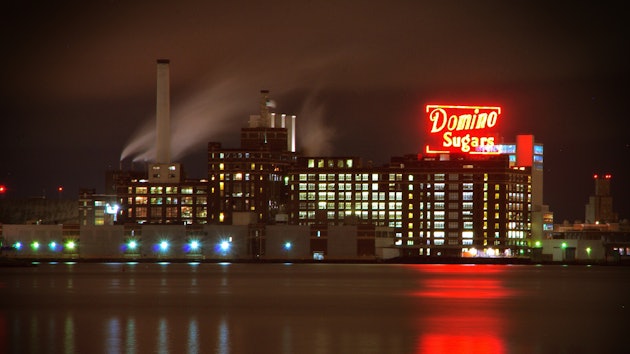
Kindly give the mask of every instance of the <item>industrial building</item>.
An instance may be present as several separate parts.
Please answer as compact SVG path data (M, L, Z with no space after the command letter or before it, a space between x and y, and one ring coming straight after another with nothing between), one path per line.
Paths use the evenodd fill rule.
M250 116L246 126L241 129L239 148L224 148L220 142L208 142L208 171L206 179L186 179L182 164L170 161L169 60L157 61L156 161L148 164L145 175L117 170L110 179L112 194L99 196L88 191L81 197L82 217L79 243L84 257L94 256L95 249L92 226L112 224L111 256L127 255L126 246L141 233L144 247L159 245L158 235L169 236L181 253L168 253L172 257L190 257L185 245L200 237L199 244L220 244L217 237L231 237L239 253L231 253L231 257L249 259L289 258L302 259L371 259L397 257L528 257L533 243L544 240L544 224L551 222L548 209L543 203L543 146L530 135L518 135L514 144L505 144L497 132L502 119L500 107L436 105L427 105L429 142L421 153L393 158L383 166L364 165L359 157L302 156L297 150L296 125L300 123L296 115L275 113L267 90L261 91L259 114ZM152 257L160 254L145 249L134 254L139 257ZM216 258L217 254L206 247L198 256ZM292 245L291 251L281 248L288 243ZM23 244L36 242L30 239L19 241Z
M536 261L577 262L589 262L626 263L630 262L630 225L627 220L619 222L613 208L613 199L611 193L612 176L608 174L595 174L593 178L594 184L594 195L590 196L588 202L585 206L585 222L576 221L573 225L568 223L554 226L553 231L547 233L547 237L541 241L534 241L532 245L532 259Z

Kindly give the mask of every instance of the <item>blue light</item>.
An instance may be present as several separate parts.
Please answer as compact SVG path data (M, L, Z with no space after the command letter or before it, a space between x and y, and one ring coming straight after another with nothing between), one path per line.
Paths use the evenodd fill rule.
M54 251L56 247L56 242L52 241L49 245L50 249Z
M20 250L22 246L21 242L17 242L14 244L14 248L17 248L15 249Z
M226 241L222 241L220 245L221 250L224 251L228 251L230 247L230 242Z
M191 250L197 250L199 247L200 246L198 241L194 240L190 242L190 246Z
M161 251L167 251L167 250L169 246L168 242L166 241L162 241L159 246Z
M130 250L135 250L137 247L138 246L136 241L135 240L131 240L130 242L129 240L128 246Z
M284 244L284 248L287 250L290 250L292 246L291 242L287 242Z

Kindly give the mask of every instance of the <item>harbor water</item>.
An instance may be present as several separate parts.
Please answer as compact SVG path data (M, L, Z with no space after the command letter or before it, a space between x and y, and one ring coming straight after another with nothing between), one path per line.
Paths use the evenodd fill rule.
M0 268L0 353L388 353L606 353L629 352L628 329L630 301L630 267L571 265L490 265L271 263L265 264L217 263L99 263L45 262L32 267Z

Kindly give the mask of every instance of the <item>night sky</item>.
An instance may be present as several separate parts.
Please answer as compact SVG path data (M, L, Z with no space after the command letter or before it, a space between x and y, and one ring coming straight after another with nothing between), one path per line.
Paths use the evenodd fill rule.
M3 198L58 197L57 186L64 186L63 198L75 198L82 186L103 192L105 170L118 168L122 157L126 168L135 160L151 159L155 110L156 58L170 58L174 159L183 163L190 177L203 177L206 170L206 146L209 141L221 141L225 147L238 147L239 130L258 109L259 90L269 89L279 112L298 115L298 148L307 154L358 156L380 165L393 156L419 152L426 142L424 104L498 105L502 107L501 133L507 142L514 142L516 134L532 134L545 146L544 201L555 213L556 222L584 220L584 206L594 192L593 173L612 173L614 208L621 218L630 218L630 125L628 121L630 46L628 34L630 15L621 2L595 1L254 1L13 1L4 2L0 10L0 147L0 182L9 188Z

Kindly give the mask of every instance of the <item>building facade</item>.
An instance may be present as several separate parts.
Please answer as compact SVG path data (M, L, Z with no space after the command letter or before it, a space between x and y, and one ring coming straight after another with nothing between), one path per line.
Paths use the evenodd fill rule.
M364 166L358 157L308 157L296 153L295 116L271 112L275 106L269 98L269 91L262 90L259 114L250 116L247 126L241 129L239 148L225 148L218 142L208 143L207 178L196 180L186 179L181 165L162 159L149 165L146 178L133 178L118 186L117 195L122 210L119 224L249 225L253 254L264 254L264 246L255 240L264 237L265 225L289 224L310 227L311 250L328 254L334 251L328 241L331 227L350 225L370 229L370 240L356 248L371 251L357 253L374 254L374 237L377 228L393 236L393 244L404 256L527 256L532 240L542 240L544 223L549 213L542 203L543 147L530 135L518 135L515 144L498 144L499 139L493 130L501 120L499 107L427 105L427 116L433 140L422 154L396 157L383 166Z
M363 168L354 158L299 158L297 167L290 171L291 203L289 219L291 223L312 225L323 224L341 225L348 219L393 229L396 245L403 250L405 256L455 256L470 255L505 256L525 255L529 247L532 223L531 202L532 198L530 169L511 167L507 156L501 155L473 159L455 155L421 157L411 156L393 159L388 166Z
M611 193L611 182L612 176L609 174L600 175L596 173L593 177L595 185L595 191L594 195L590 196L588 204L585 207L585 223L604 223L617 222L618 220L617 214L613 211L613 199Z

